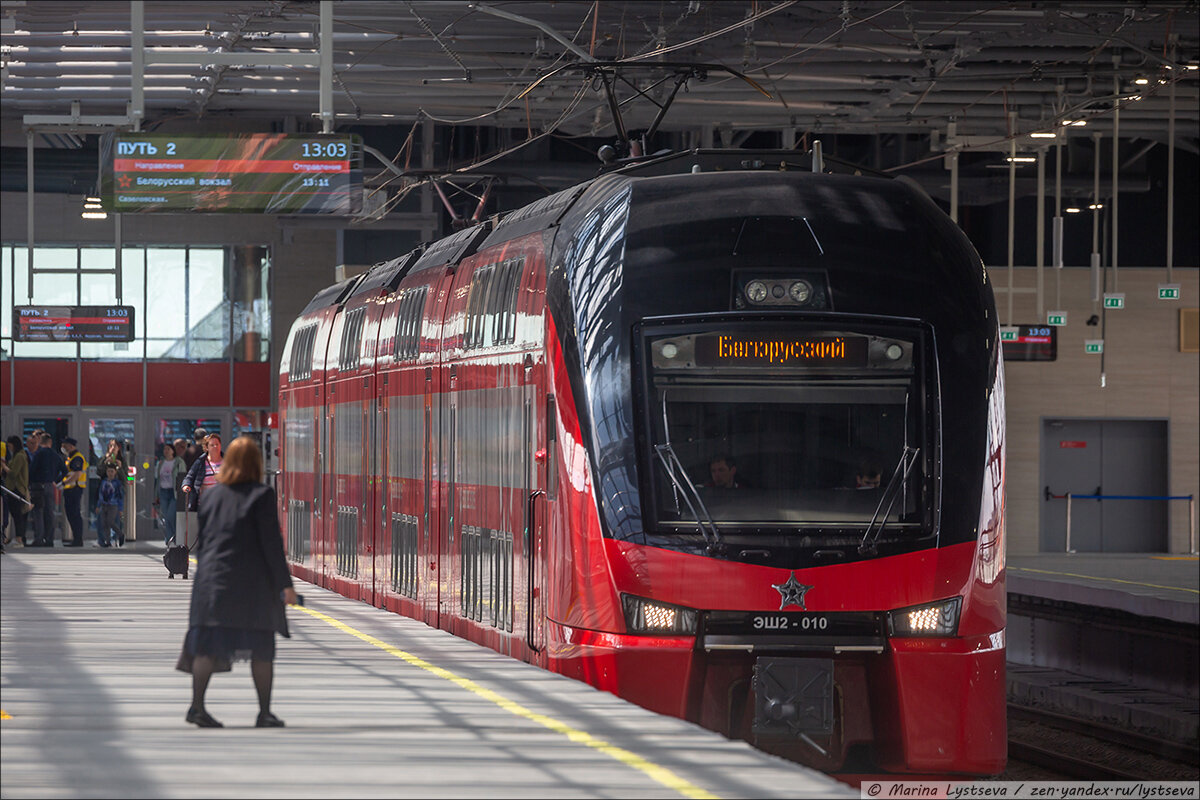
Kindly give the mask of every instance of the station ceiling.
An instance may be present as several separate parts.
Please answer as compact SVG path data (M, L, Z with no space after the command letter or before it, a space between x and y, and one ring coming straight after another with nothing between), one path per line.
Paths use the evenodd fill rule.
M676 84L682 64L711 65L689 75L661 123L662 131L700 131L711 125L717 144L736 145L738 136L761 130L874 134L935 132L944 139L950 124L972 146L1061 129L1064 122L1087 122L1068 132L1111 134L1117 107L1120 137L1165 142L1173 105L1176 144L1194 152L1200 128L1198 3L1193 2L822 2L703 0L656 1L457 2L340 0L333 4L333 104L337 124L410 124L417 119L583 136L610 136L615 126L601 83L606 75L614 84L628 128L648 128ZM296 120L311 131L319 107L320 73L316 65L250 63L256 54L312 56L318 51L319 2L145 2L145 129L173 119ZM2 118L9 140L28 114L125 115L131 95L131 3L111 1L2 2ZM157 60L169 53L211 54L213 63L191 65ZM590 63L618 64L602 76ZM246 54L246 64L223 54Z

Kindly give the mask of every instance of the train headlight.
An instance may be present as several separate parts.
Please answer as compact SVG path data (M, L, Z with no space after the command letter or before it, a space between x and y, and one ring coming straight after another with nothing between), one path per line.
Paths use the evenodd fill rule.
M753 280L746 285L745 290L747 299L754 303L761 303L766 300L769 292L766 283L760 280Z
M658 602L622 593L622 601L628 632L635 634L695 634L697 625L698 615L696 610Z
M892 611L888 615L890 635L894 637L948 637L956 635L962 598L956 597L944 601Z
M801 304L807 302L812 292L812 287L809 282L802 280L797 280L790 285L789 290L789 295L794 302Z

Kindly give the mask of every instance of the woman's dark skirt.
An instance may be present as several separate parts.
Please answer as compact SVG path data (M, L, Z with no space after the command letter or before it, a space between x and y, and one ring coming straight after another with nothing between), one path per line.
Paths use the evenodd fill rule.
M254 630L214 626L194 626L188 631L176 669L188 673L192 672L193 659L197 656L209 656L214 660L214 672L230 671L233 662L242 660L273 661L275 656L275 632L266 630Z

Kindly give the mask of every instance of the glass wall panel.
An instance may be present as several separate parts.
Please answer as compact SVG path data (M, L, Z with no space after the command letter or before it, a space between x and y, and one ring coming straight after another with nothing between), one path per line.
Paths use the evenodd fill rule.
M108 247L34 247L34 264L37 269L70 270L34 276L33 296L28 292L27 247L11 243L0 246L0 357L87 358L214 360L266 361L270 359L269 252L265 246L208 247L126 247L121 254L121 297L117 293L115 249ZM30 303L52 305L100 305L118 303L134 308L134 343L13 343L11 307Z
M147 332L147 357L152 359L164 357L171 348L182 343L186 334L186 273L184 267L185 250L146 249L137 251L139 263L144 263L150 279L144 287L146 302L145 310L138 325L139 329ZM143 284L138 283L136 294L127 283L124 292L130 300L143 297Z
M80 249L80 270L113 270L115 266L115 250L110 247L85 247Z
M39 305L76 305L78 296L77 279L75 275L52 274L34 274L34 281L33 303ZM35 250L35 263L38 256Z
M191 359L219 359L227 357L227 344L229 340L229 306L226 289L225 250L220 248L194 248L189 251L188 288L188 311L189 341L187 357Z
M266 247L245 246L231 248L231 275L229 295L232 299L232 338L234 359L240 361L269 361L270 310L269 305L269 261Z
M107 274L90 274L85 272L80 275L80 305L110 305L117 303L116 292L116 284L115 275Z
M61 269L78 270L78 249L74 247L43 247L34 245L34 269ZM62 279L70 276L58 276Z

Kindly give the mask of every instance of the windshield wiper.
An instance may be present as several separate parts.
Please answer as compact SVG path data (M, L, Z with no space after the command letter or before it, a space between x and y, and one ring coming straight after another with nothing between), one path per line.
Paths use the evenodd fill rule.
M662 405L665 443L654 447L655 452L671 481L677 497L681 494L693 518L696 522L706 543L707 552L711 555L725 554L726 545L721 541L718 529L696 487L687 475L686 470L672 447L670 440L666 401L666 392L664 392Z
M875 512L858 548L858 553L873 555L877 553L876 541L887 523L887 519L904 483L916 462L920 451L905 445L899 460L876 508Z

